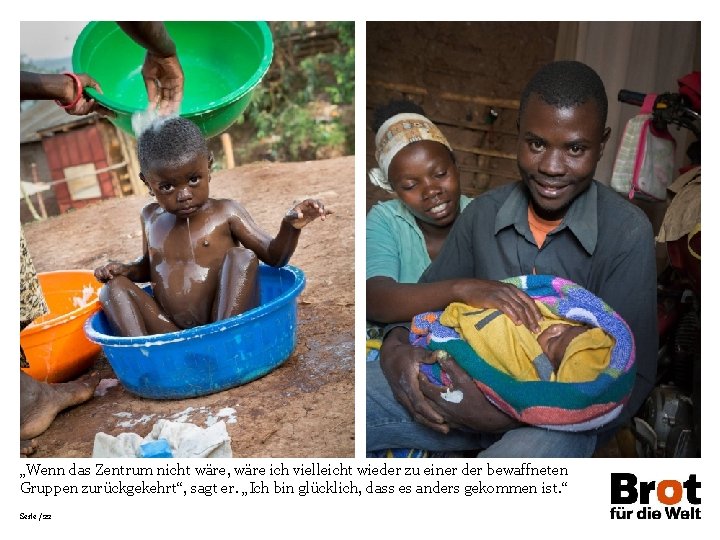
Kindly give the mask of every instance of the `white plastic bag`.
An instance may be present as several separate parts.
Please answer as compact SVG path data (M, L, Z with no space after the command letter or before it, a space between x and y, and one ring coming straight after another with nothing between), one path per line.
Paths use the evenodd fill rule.
M652 108L657 94L647 94L640 114L630 119L626 125L616 158L611 179L611 187L631 199L637 194L653 200L665 200L667 196L667 188L674 180L674 165L675 141L669 132L655 129L652 120Z

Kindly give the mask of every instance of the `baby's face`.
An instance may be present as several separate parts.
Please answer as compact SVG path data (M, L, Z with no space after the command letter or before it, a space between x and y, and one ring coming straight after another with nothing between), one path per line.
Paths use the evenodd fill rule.
M547 328L538 335L537 339L541 348L550 361L556 371L562 361L567 348L572 340L580 334L588 330L588 326L576 326L565 324L555 324Z
M196 213L207 201L209 197L210 166L207 155L197 155L184 162L170 165L164 164L158 165L144 174L144 178L159 205L165 210L179 217L188 218Z

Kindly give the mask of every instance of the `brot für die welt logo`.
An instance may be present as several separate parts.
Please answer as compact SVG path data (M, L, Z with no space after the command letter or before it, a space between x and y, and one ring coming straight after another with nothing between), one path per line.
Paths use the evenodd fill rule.
M633 473L611 473L611 500L610 519L701 519L699 490L701 485L695 474L690 474L686 480L670 479L642 481ZM659 510L655 504L656 502L664 506ZM629 508L626 505L638 505L642 506Z

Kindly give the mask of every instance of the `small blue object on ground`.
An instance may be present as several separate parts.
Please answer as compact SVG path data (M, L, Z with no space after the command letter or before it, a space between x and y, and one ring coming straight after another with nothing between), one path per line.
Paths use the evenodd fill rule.
M159 440L141 444L138 450L138 457L145 458L172 458L173 456L170 445L166 439L159 439Z

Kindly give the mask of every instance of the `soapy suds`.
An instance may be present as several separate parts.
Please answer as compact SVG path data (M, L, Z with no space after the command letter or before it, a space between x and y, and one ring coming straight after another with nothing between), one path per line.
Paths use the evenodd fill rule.
M166 339L168 340L161 339L168 334L156 334L152 336L159 338L155 341L147 341L139 344L142 347L148 347L161 345L165 345L171 343L175 343L185 341L188 337L183 337L172 339ZM137 347L138 343L133 342L126 345L122 344L117 344L114 346L121 347Z
M86 306L89 302L92 296L96 295L96 289L90 285L85 285L82 290L82 296L72 298L74 308L80 308Z
M226 424L237 424L236 409L231 407L225 407L220 409L215 413L208 407L204 406L199 408L188 407L181 411L167 416L154 414L146 415L142 415L140 418L134 419L132 413L126 412L114 413L114 416L125 419L116 423L118 427L130 428L140 424L146 424L153 418L157 420L166 419L181 423L191 422L199 426L203 424L208 427L212 426L219 421L224 420Z
M451 403L460 403L464 399L464 395L461 389L452 390L448 389L447 391L441 394L441 398Z
M96 388L94 392L94 396L98 396L100 397L105 395L108 389L118 385L119 381L113 378L107 379L101 379Z
M160 115L156 109L148 108L148 109L134 113L131 118L132 129L137 139L142 133L151 128L157 130L161 127L164 122L171 118L178 117L177 113L169 115Z
M236 411L234 408L227 407L219 410L215 415L211 415L206 419L205 424L209 427L217 423L220 419L224 419L227 424L237 423L237 419L235 415Z
M144 425L151 421L156 415L154 413L149 415L144 415L137 419L133 419L125 421L118 422L117 427L131 428L139 424L143 424Z
M178 422L187 422L187 421L191 415L195 410L193 407L189 407L179 413L171 415L171 419L172 419Z
M156 414L144 415L137 419L133 419L132 413L128 412L119 412L117 413L113 413L113 416L120 418L125 418L128 420L121 421L116 424L117 427L124 427L126 428L133 427L138 424L147 424Z

